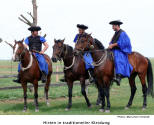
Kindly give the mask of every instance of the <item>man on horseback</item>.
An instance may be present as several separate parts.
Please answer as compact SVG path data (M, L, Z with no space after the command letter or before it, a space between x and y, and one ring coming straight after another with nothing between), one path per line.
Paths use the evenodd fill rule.
M42 30L41 29L41 28L37 26L33 26L31 27L27 30L31 31L31 36L30 36L25 39L25 44L26 48L30 48L28 49L33 53L37 60L38 61L39 67L42 73L42 75L41 79L43 83L45 83L47 78L48 72L48 65L45 59L43 53L44 55L44 53L48 48L49 46L44 37L42 37L38 35L38 31ZM12 80L15 82L20 83L20 71L21 69L20 64L19 62L18 69L18 76L16 80ZM44 49L42 51L42 44L44 45Z
M121 29L120 30L120 25L123 24L121 21L117 20L116 21L112 21L108 24L111 24L113 29L115 32L114 36L113 37L108 48L112 50L114 55L115 72L116 74L115 82L117 82L117 85L120 85L121 78L126 77L130 77L131 72L133 69L133 68L129 62L128 58L128 54L131 54L132 52L132 48L131 44L130 39L126 33L126 32Z
M86 71L87 70L89 75L89 79L90 83L93 83L95 81L94 78L94 66L92 65L93 61L92 57L90 52L85 52L84 57L83 55L86 67ZM88 29L88 27L82 24L77 24L77 28L79 29L79 34L76 35L74 41L74 43L78 43L76 42L81 38L79 37L83 37L83 36L88 34L84 31Z

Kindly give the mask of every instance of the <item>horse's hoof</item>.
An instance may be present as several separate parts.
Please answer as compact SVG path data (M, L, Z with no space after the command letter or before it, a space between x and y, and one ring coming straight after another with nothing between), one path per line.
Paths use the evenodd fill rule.
M96 103L96 106L101 106L101 103Z
M142 111L145 111L146 109L146 107L144 107L143 106Z
M130 108L126 106L125 109L126 110L128 110Z
M92 108L92 105L91 105L89 106L88 107L88 108Z
M27 110L25 109L21 112L27 112Z
M103 109L99 109L100 112L104 112L106 110Z
M105 110L105 113L110 113L110 110Z
M35 112L39 112L39 109L35 109Z
M65 111L69 111L71 109L69 108L65 108Z
M48 106L50 106L50 103L48 102L45 104Z

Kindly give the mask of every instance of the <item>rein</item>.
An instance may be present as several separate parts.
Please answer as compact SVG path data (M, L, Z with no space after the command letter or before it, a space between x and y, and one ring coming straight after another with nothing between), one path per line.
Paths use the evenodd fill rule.
M93 61L92 65L96 67L100 66L100 65L105 62L106 58L107 58L107 50L105 50L105 53L102 55L102 57L96 62ZM87 48L90 48L91 47L93 49L94 48L94 45L92 45L89 47L88 45L89 45L90 42L90 38L88 38L88 45L87 45ZM78 51L91 52L93 51L94 52L94 51L102 51L102 50L92 50L92 51L90 50L90 51L84 51L84 49L82 49ZM85 62L84 59L83 60L86 64L91 65ZM94 39L93 39L93 43L94 43ZM104 51L104 50L103 50Z
M68 69L72 68L75 62L75 55L73 58L72 64L69 66L68 67L64 65L64 70L68 70Z
M28 66L27 67L23 67L22 64L20 64L22 72L23 71L25 71L31 67L33 62L33 57L31 52L29 52L30 56L30 60ZM20 59L21 61L21 57L24 53L25 55L26 48L25 48L20 55Z
M93 64L93 66L97 67L101 65L103 63L104 63L107 57L107 51L105 49L105 52L102 57L101 57L99 61L91 63Z
M64 45L63 44L63 47L60 54L61 55L63 51L64 53L64 57L65 59L68 52L68 45ZM73 60L71 65L69 66L65 66L64 64L64 69L65 71L71 68L72 68L75 63L75 56L73 56ZM64 46L66 47L65 52L64 50Z

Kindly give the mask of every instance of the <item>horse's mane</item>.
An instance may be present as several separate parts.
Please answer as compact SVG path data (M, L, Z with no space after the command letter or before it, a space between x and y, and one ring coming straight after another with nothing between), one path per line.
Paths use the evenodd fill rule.
M63 44L68 47L67 48L68 53L72 54L73 50L73 47L72 47L67 44Z
M103 45L98 39L94 38L94 42L100 50L104 50L105 48Z

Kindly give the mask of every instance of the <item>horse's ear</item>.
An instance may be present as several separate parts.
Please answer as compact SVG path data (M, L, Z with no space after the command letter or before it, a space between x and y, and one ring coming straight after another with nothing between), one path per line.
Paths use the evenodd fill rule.
M56 39L54 37L54 41L56 44Z
M65 38L61 41L64 43L65 39Z
M21 42L23 43L24 41L24 37Z
M15 43L18 43L16 42L18 41L14 40Z
M91 33L87 35L91 36L93 34Z

